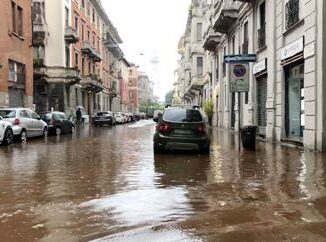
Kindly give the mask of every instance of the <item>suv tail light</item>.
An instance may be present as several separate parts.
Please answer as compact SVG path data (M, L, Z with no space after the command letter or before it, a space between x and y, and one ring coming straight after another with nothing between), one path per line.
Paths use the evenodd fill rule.
M171 131L172 127L169 123L163 122L157 126L158 131L163 134L168 133Z
M205 134L206 132L206 125L202 123L203 124L200 124L197 128L197 132L200 134Z
M13 124L15 125L19 125L20 124L20 120L17 118L15 119Z

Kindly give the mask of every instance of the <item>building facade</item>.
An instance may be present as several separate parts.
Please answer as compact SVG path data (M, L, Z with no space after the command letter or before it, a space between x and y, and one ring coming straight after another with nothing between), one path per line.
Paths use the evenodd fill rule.
M129 73L128 78L128 88L129 100L129 104L128 111L132 113L140 112L139 111L139 104L138 91L139 93L138 84L139 77L138 74L138 66L132 63L130 63Z
M70 113L75 111L81 105L90 116L99 111L108 110L117 111L121 110L119 91L120 87L118 77L120 61L123 55L118 45L122 42L117 31L106 14L99 0L60 0L56 1L46 0L33 0L33 35L34 57L34 97L37 111L44 111L53 109Z
M33 60L32 35L31 12L31 0L3 0L0 5L0 88L0 107L33 107Z
M233 1L226 1L214 0L207 3L209 7L206 12L203 40L202 44L210 61L212 81L208 91L215 106L214 125L227 129L237 130L238 122L242 125L258 125L258 135L267 140L274 141L295 143L311 150L325 150L325 137L326 109L323 90L325 84L323 71L326 64L324 59L325 17L326 7L324 1L312 0L283 0L273 1L269 0ZM249 64L249 74L250 92L239 95L230 92L230 65L224 62L224 56L232 54L256 54L256 62ZM240 106L240 116L237 115Z

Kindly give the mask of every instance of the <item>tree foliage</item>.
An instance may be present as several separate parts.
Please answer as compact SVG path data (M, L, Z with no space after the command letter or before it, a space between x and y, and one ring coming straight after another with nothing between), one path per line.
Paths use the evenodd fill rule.
M204 110L208 118L211 119L213 117L214 111L214 105L212 101L210 100L206 101L205 101L203 105Z

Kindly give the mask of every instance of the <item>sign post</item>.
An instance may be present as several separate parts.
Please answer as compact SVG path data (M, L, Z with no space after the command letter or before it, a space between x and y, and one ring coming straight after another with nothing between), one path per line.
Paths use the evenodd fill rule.
M255 62L256 60L256 55L226 55L228 56L224 56L224 62L230 64L230 92L233 93L238 93L238 133L239 131L238 138L238 148L240 153L241 145L241 130L240 132L241 126L240 128L241 113L240 108L241 110L241 92L249 92L249 62Z

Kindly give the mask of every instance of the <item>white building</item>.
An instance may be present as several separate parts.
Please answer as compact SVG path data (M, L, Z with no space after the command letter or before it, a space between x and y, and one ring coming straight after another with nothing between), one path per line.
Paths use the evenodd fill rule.
M209 6L209 10L205 12L204 38L203 45L206 51L206 55L210 56L212 83L209 87L212 99L215 105L214 125L228 129L237 130L239 119L241 125L257 125L259 135L267 140L302 144L305 148L315 150L325 150L326 105L322 105L326 101L323 91L325 83L322 69L325 65L323 43L326 33L324 16L326 9L324 1L314 0L247 0L238 1L228 0L213 0ZM242 93L240 99L234 94L230 93L229 85L230 81L230 65L224 63L224 55L233 54L249 54L257 54L257 59L255 63L250 63L250 93ZM238 105L240 101L241 114L238 118Z

